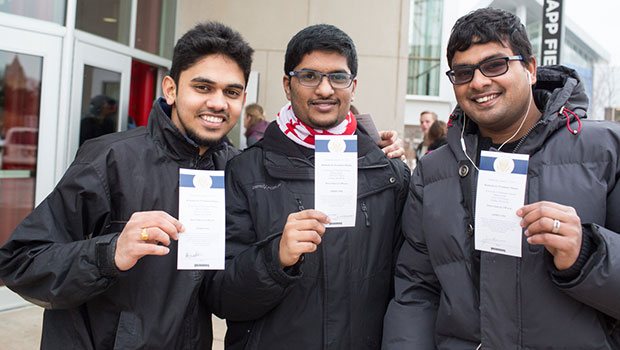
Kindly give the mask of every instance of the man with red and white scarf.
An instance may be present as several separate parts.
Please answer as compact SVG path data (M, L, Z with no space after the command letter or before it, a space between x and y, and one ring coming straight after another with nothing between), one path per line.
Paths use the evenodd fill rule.
M357 57L354 44L348 35L334 26L322 24L308 27L296 34L288 44L285 60L284 90L289 101L266 130L264 138L230 162L226 173L227 253L226 272L219 275L221 285L220 312L228 320L227 349L378 349L381 343L383 316L392 293L391 283L394 259L402 241L400 229L400 215L406 195L410 172L402 161L388 158L363 129L349 110L356 89ZM325 229L329 219L325 214L314 209L314 135L353 135L357 135L358 163L358 195L355 227Z

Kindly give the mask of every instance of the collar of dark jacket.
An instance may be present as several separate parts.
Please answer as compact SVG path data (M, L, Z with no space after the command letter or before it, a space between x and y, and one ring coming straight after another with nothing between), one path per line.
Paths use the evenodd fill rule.
M171 119L171 115L172 107L166 103L165 99L160 98L154 101L150 114L147 128L157 144L158 144L174 159L178 161L184 161L190 159L209 159L215 152L227 151L230 147L224 139L218 146L211 147L199 158L199 147L181 131L177 127ZM215 168L219 169L216 163Z
M264 138L252 147L261 147L264 151L264 161L265 167L270 176L275 178L290 179L314 179L314 159L313 150L305 148L289 139L280 129L275 120L266 129ZM358 123L358 128L355 132L358 138L358 169L383 167L388 165L388 161L385 155L361 126Z

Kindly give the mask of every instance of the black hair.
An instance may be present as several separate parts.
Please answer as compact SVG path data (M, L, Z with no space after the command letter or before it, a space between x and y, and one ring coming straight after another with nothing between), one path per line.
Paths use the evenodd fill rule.
M236 62L244 73L246 87L251 69L252 57L254 51L238 32L225 25L218 22L205 22L197 25L182 36L177 42L174 49L171 67L169 74L177 85L181 72L188 69L205 56L213 54L221 54L229 57Z
M522 62L525 66L531 62L532 52L531 44L527 36L525 27L517 16L505 10L487 7L476 10L458 19L452 29L450 38L447 47L447 54L448 64L452 69L452 59L457 51L466 51L471 45L478 44L485 44L491 42L497 42L504 46L508 45L515 55L520 55L524 58Z
M296 67L302 60L304 56L316 50L336 52L347 58L348 67L353 75L357 75L358 64L355 46L351 38L344 32L335 26L326 24L317 24L305 28L297 33L288 43L285 58L284 71L286 75Z

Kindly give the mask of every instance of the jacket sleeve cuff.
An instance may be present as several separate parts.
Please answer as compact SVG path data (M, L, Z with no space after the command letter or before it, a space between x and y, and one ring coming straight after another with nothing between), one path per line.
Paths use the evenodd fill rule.
M103 277L113 278L118 276L122 274L115 264L114 259L116 247L116 243L119 236L119 233L103 236L96 243L96 262L99 269Z
M281 235L280 237L273 239L268 246L263 249L265 261L268 273L275 281L282 285L288 285L302 277L301 265L303 260L301 257L295 265L282 269L279 258L279 246Z
M591 256L596 251L597 245L592 236L589 225L582 225L582 242L580 252L578 257L574 264L570 268L561 271L556 268L553 262L553 256L549 253L547 253L547 259L552 277L559 283L567 283L573 281L581 275L584 267Z

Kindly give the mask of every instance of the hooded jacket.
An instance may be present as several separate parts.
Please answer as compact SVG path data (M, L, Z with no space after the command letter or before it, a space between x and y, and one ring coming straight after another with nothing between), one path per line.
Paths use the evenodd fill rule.
M131 270L120 272L114 264L116 239L133 213L139 211L162 210L178 218L178 196L179 168L224 169L227 160L239 152L225 143L211 148L200 157L198 147L176 128L169 116L171 108L161 100L154 103L147 126L90 140L81 147L73 163L50 195L18 226L0 252L0 277L9 288L35 304L45 307L41 348L46 349L211 349L212 338L211 315L207 300L213 272L177 270L177 241L172 241L169 254L162 256L144 256Z
M358 193L355 228L328 228L315 252L306 254L296 265L284 269L280 267L278 246L288 214L314 207L314 158L301 152L306 151L285 136L274 121L266 130L265 138L229 162L226 173L227 235L227 265L221 289L220 302L221 313L228 321L226 340L227 349L376 349L380 347L383 315L392 294L390 286L396 251L402 242L399 218L406 195L410 172L402 161L388 159L369 136L357 130L358 142Z
M585 242L591 242L591 253L581 255L576 275L566 280L553 264L552 257L542 245L529 245L523 235L521 258L484 252L474 252L474 209L477 171L466 157L461 146L463 113L457 106L448 135L448 145L422 158L412 178L408 200L403 213L403 229L406 240L398 258L395 280L396 293L385 316L383 347L387 349L475 349L481 344L481 349L618 349L618 321L620 314L620 222L620 186L616 183L620 176L620 124L601 121L582 121L581 131L575 134L569 131L562 107L571 110L582 120L586 118L587 98L576 71L560 66L538 67L534 96L543 117L515 146L515 152L529 155L525 203L547 200L574 207L581 220ZM478 139L475 122L468 119L464 139L468 153L474 160ZM579 121L569 113L571 130L579 130Z

